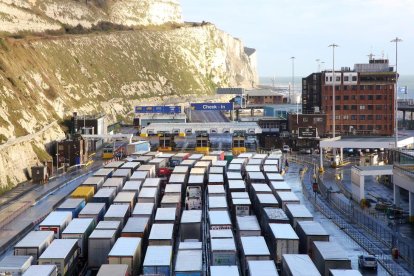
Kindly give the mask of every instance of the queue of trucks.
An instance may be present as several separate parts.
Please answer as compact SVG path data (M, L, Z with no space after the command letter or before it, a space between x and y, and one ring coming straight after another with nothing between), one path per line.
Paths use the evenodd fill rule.
M132 153L126 160L111 162L97 171L74 190L72 194L42 221L39 225L16 244L12 255L0 262L0 271L20 271L22 275L93 275L103 276L148 275L242 275L247 276L276 275L339 275L337 270L351 271L351 262L339 245L331 241L329 236L291 189L281 173L282 153L269 154L242 153L232 160L224 160L224 153L208 155L201 154L148 152L148 151ZM168 175L160 174L166 167L172 172Z

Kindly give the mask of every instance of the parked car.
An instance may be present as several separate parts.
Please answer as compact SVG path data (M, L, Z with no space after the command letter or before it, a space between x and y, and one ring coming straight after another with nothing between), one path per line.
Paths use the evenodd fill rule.
M377 268L377 260L375 256L371 255L359 255L358 258L358 264L359 268L366 269L372 269L376 270Z
M299 153L304 154L312 154L312 149L308 148L303 148L299 150Z
M290 152L290 147L287 145L283 145L282 150L282 151L286 153L286 152Z

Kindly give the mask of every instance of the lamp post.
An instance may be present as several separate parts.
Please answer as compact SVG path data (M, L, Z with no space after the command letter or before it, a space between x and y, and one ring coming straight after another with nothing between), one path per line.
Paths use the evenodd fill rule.
M298 118L299 106L300 98L299 94L296 98L296 108L297 106L296 111L296 118L297 124L299 127L298 122Z
M317 62L317 72L320 72L320 64L321 60L319 59L314 60Z
M292 60L292 92L295 93L295 88L294 73L294 62L295 58L293 55L290 59ZM291 103L291 96L289 93L289 103Z
M59 164L59 148L58 143L57 141L56 148L56 175L58 174Z
M335 112L335 83L336 79L335 74L335 48L340 46L334 43L328 46L333 48L332 49L333 56L332 63L333 61L332 70L332 137L335 138L336 127L335 120L336 119Z
M397 37L390 42L395 43L395 52L396 62L395 77L396 79L394 87L394 101L395 109L394 107L395 125L395 129L394 127L395 135L395 148L398 149L398 90L398 43L403 41L401 39Z

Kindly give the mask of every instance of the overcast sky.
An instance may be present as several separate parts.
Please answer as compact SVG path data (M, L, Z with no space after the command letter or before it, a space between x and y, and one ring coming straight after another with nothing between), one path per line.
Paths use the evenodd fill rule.
M369 61L367 55L372 52L376 58L389 57L391 64L395 64L395 45L389 42L397 36L402 38L403 42L399 44L398 59L400 75L414 74L414 4L414 0L236 0L181 0L184 21L208 21L234 36L242 39L246 46L257 48L259 76L292 76L292 65L290 57L295 56L295 76L305 76L317 70L316 58L325 62L324 69L332 69L332 49L327 47L334 42L341 47L335 49L335 69L344 66L353 67L353 63L361 63Z

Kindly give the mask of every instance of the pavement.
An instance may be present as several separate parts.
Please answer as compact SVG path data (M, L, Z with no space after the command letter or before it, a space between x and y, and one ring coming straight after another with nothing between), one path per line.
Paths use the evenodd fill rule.
M192 110L191 113L191 117L190 121L193 123L197 123L198 122L202 123L213 122L228 122L229 120L219 111L210 111L212 110L204 111L198 111Z

